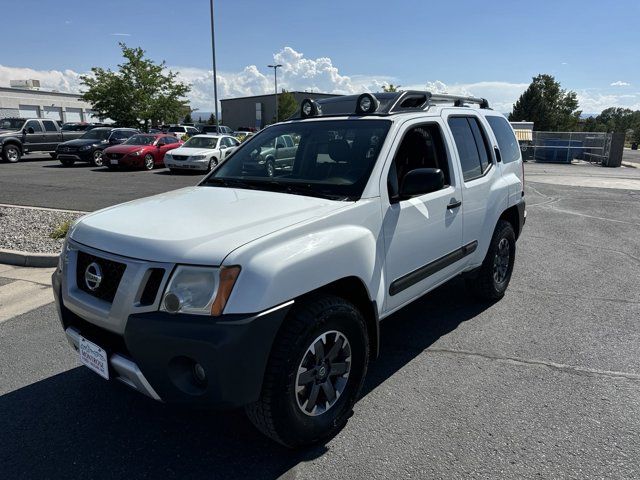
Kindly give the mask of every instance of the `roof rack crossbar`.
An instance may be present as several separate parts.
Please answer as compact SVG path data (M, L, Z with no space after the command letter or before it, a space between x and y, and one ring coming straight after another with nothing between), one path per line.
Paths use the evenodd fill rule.
M464 96L445 94L431 94L430 99L432 103L449 103L453 102L455 106L464 106L464 104L469 103L478 104L480 108L487 109L489 108L489 104L487 100L483 98L468 96Z

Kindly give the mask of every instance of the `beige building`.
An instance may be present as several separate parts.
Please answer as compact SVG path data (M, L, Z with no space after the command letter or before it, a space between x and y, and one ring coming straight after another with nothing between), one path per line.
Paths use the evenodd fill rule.
M30 80L17 82L12 80L12 87L0 87L0 118L15 117L31 117L48 118L65 122L99 122L100 120L93 116L90 104L81 100L78 93L65 93L53 91L46 91L38 89L40 82Z

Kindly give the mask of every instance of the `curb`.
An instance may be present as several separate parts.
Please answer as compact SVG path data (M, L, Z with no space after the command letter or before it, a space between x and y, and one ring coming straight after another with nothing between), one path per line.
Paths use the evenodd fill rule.
M57 266L59 255L57 254L34 253L11 250L0 249L0 264L5 264L26 267L33 267L38 268L53 267Z

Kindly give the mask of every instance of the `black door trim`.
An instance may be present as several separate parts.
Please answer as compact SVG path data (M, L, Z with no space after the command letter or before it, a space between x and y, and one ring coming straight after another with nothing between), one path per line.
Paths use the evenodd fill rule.
M467 256L476 250L478 243L475 240L453 251L393 281L388 289L391 296L395 295L421 281Z

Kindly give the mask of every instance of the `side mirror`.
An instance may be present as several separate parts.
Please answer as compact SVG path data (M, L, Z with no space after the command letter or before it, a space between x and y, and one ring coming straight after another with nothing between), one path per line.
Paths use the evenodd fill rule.
M400 199L406 199L437 191L444 188L444 174L440 169L432 168L420 168L409 171L403 178L399 193Z

